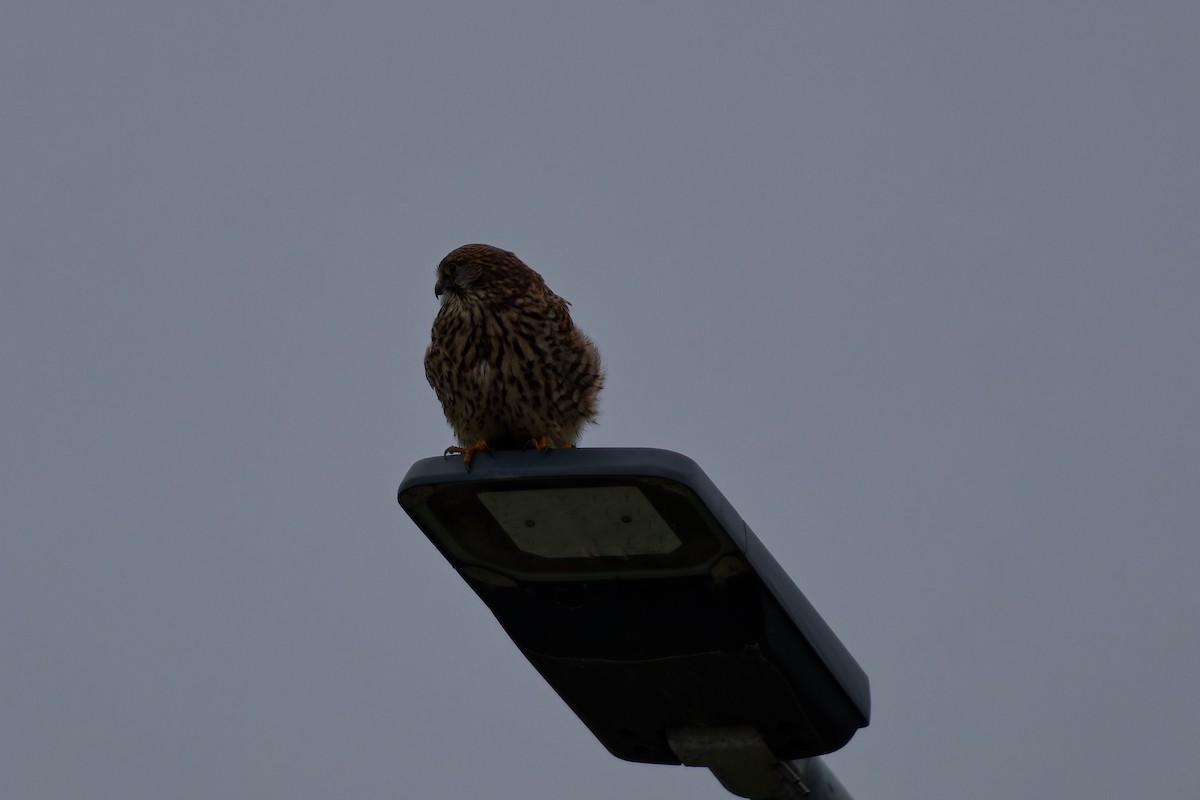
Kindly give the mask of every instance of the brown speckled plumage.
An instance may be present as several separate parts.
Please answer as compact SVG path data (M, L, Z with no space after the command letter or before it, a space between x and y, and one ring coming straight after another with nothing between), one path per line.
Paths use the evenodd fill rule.
M483 440L493 449L521 448L533 441L554 446L575 446L582 428L597 417L597 398L604 380L597 348L572 322L567 302L552 292L538 274L510 252L485 244L467 244L449 253L439 265L435 293L442 302L432 328L432 342L425 355L426 376L461 447L471 448Z

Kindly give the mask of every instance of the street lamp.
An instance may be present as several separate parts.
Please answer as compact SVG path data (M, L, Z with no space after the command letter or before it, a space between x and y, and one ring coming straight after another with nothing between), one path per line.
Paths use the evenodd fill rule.
M476 458L470 473L458 458L428 458L413 464L397 492L400 505L485 603L524 655L612 754L629 761L708 766L730 791L748 797L850 797L815 757L841 748L869 719L869 686L865 673L746 524L695 463L678 453L653 448L506 451ZM828 787L818 794L810 783Z

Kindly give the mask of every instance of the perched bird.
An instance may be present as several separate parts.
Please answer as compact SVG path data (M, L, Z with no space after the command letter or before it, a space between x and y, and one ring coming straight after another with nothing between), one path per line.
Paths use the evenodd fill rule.
M439 264L434 296L441 298L441 306L432 327L432 341L425 355L426 377L436 394L459 444L445 452L462 453L468 470L476 453L497 449L568 447L576 445L582 428L597 416L597 398L605 380L596 346L572 322L568 303L549 289L542 277L512 253L487 244L467 244L450 252Z

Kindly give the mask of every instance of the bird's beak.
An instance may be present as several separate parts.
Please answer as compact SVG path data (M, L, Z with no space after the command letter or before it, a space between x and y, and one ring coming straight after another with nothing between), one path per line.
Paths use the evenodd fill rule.
M435 285L435 297L440 298L442 294L446 291L446 281L444 277L439 277Z

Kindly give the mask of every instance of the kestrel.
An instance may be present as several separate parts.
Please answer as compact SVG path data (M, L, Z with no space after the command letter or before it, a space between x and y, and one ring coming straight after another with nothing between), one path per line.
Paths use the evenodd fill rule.
M569 447L576 445L582 428L597 416L597 398L605 380L596 346L572 323L568 302L550 290L541 276L512 253L487 244L466 244L447 254L438 267L435 294L442 302L432 327L432 341L425 355L425 372L459 444L446 450L463 454L468 470L476 453L494 449Z

